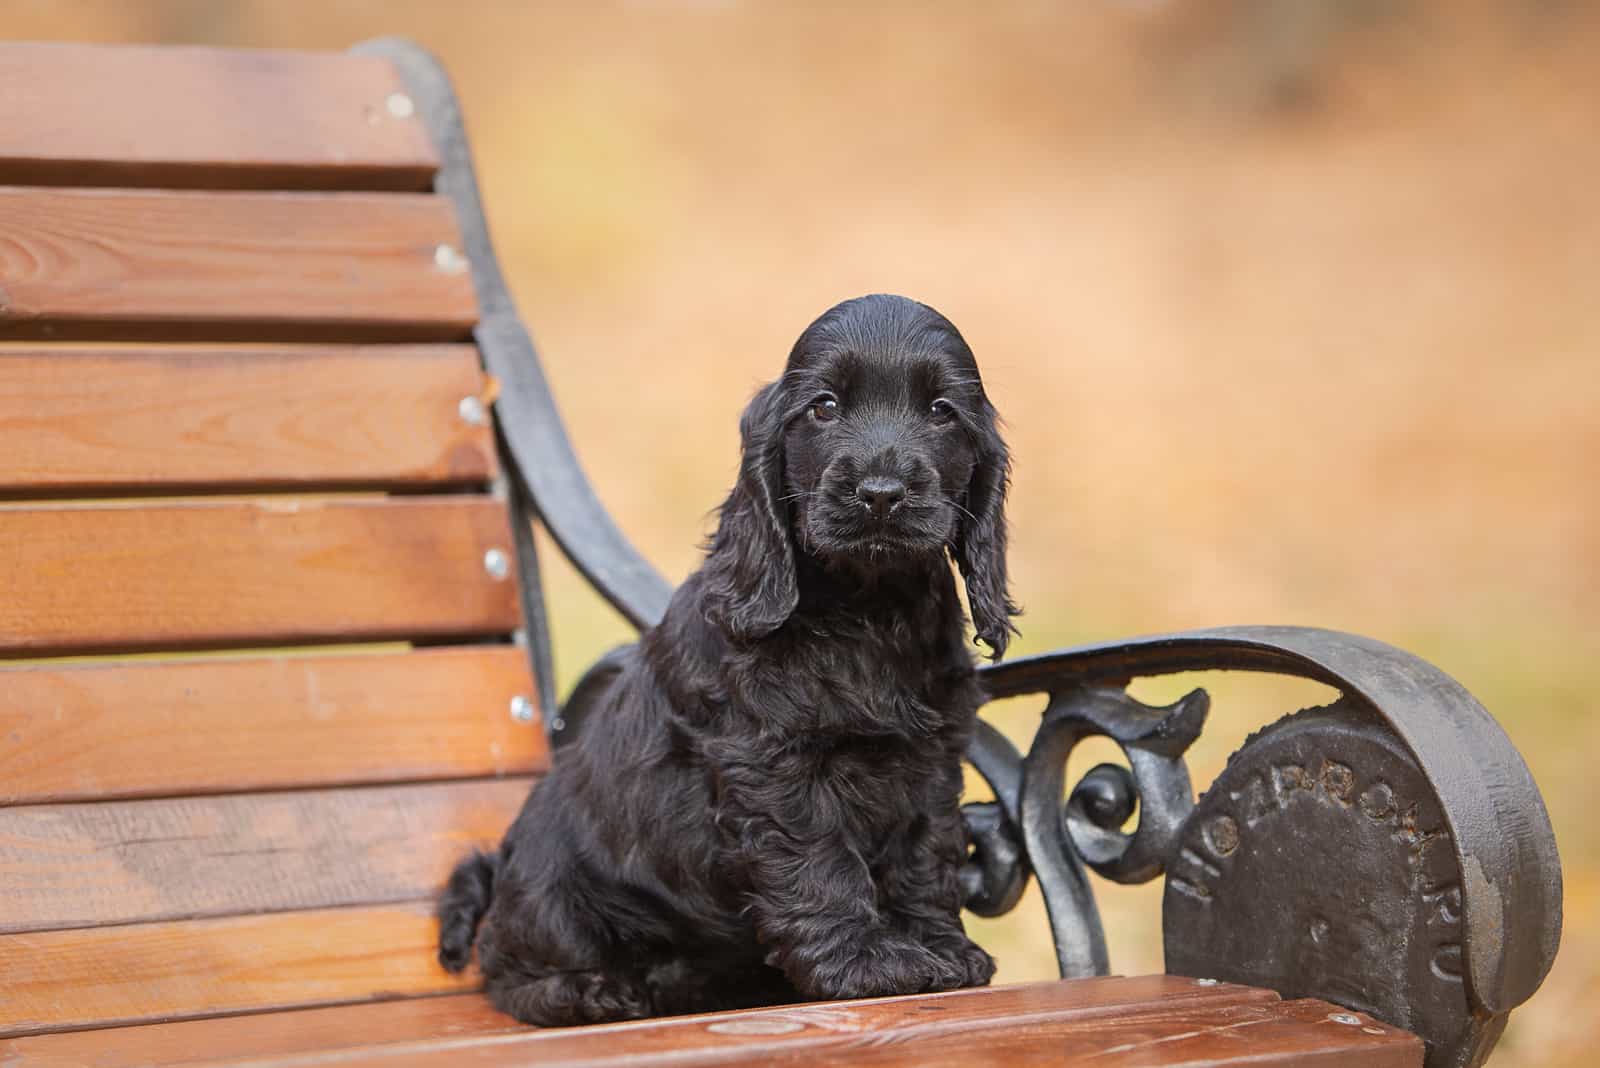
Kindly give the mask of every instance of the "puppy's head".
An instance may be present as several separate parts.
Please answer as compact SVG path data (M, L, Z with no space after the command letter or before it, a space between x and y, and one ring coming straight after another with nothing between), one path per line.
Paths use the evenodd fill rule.
M748 639L769 633L783 623L798 603L795 551L807 552L830 565L873 571L890 570L949 551L964 576L977 634L997 660L1006 647L1016 609L1007 595L1004 503L1010 463L971 350L954 326L935 310L906 298L876 295L845 302L827 311L800 335L781 379L761 389L741 418L743 454L739 481L724 507L706 570L713 613L733 636Z

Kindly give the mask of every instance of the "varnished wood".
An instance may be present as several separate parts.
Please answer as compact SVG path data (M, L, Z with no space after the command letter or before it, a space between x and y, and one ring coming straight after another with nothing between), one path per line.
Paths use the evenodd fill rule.
M285 338L376 340L465 340L478 315L449 202L424 194L233 193L0 188L0 340L22 338L279 340Z
M1131 979L1097 979L968 990L930 996L805 1004L781 1008L650 1021L573 1030L532 1031L484 1044L469 1039L416 1043L373 1050L371 1064L510 1066L519 1064L592 1065L649 1064L670 1056L675 1064L807 1064L831 1051L854 1051L883 1047L908 1050L939 1036L958 1036L969 1045L978 1045L1014 1028L1060 1026L1135 1012L1274 1002L1276 994L1240 987L1197 987L1192 981L1154 976ZM286 1058L284 1064L319 1064L320 1057ZM365 1058L351 1056L351 1063L368 1063Z
M320 53L189 48L0 43L0 177L11 184L46 184L228 188L426 190L439 162L419 119L410 108L392 65L372 57Z
M546 769L548 755L542 721L518 722L508 712L515 696L538 701L525 650L508 645L425 649L398 653L315 655L0 666L0 804L70 801L535 773Z
M1321 1001L1278 1002L1271 992L1224 985L1197 988L1192 980L1154 976L1065 981L906 998L817 1004L555 1031L523 1030L473 996L384 1005L368 1005L14 1039L0 1043L0 1055L17 1068L169 1066L205 1063L309 1068L314 1065L541 1065L600 1068L670 1061L679 1065L760 1065L979 1066L1107 1064L1120 1066L1337 1065L1360 1063L1365 1068L1414 1068L1421 1064L1421 1043L1412 1036L1355 1013L1356 1024L1335 1021L1347 1011Z
M0 1039L0 1063L12 1068L161 1068L242 1058L257 1059L379 1044L525 1031L525 1026L493 1009L484 996L465 994L199 1020Z
M1278 1002L1271 993L1233 987L1195 996L1155 995L1137 999L1118 995L1163 980L1152 978L1088 980L865 1002L823 1003L777 1009L580 1029L390 1043L260 1059L242 1058L222 1063L297 1068L326 1065L497 1068L534 1064L576 1068L618 1068L640 1064L745 1066L786 1065L892 1068L998 1068L1018 1065L1219 1068L1235 1065L1420 1068L1423 1045L1415 1037L1357 1014L1355 1025L1333 1020L1346 1011L1323 1001ZM1075 1004L1071 988L1086 983L1101 984L1106 994L1091 1004Z
M26 496L183 489L223 484L262 487L406 486L487 482L497 473L492 429L486 419L473 423L461 417L461 401L487 391L475 349L467 346L345 346L339 347L158 348L89 350L55 347L0 353L0 492Z
M333 909L153 924L0 935L0 972L6 995L0 999L0 1036L158 1019L178 1019L257 1010L415 996L466 990L475 980L446 974L434 959L437 925L428 903Z
M510 555L510 534L505 505L484 496L373 500L264 499L176 504L0 508L0 654L371 638L440 637L508 632L518 624L513 576L496 579L485 571L485 553L494 548Z
M1424 1045L1416 1036L1318 999L1272 1004L1200 1007L1117 1014L1102 1020L992 1028L989 1034L944 1034L900 1048L834 1048L804 1062L817 1068L1010 1068L1020 1065L1138 1068L1221 1068L1238 1065L1267 1068L1422 1068ZM716 1063L754 1065L762 1062L740 1058ZM1350 1017L1355 1023L1339 1022L1338 1017Z
M22 806L0 809L0 933L416 900L438 892L456 862L472 848L494 848L526 798L532 780L521 779L89 804Z
M304 1054L286 1063L329 1063L362 1058L361 1047L379 1046L380 1063L451 1064L458 1054L464 1064L648 1064L669 1056L684 1063L709 1063L726 1057L776 1058L794 1055L803 1060L841 1041L889 1044L967 1030L1103 1018L1106 1014L1229 1005L1268 1004L1277 1000L1272 992L1222 984L1208 987L1180 978L1149 976L1016 985L920 997L838 1002L561 1030L523 1030L491 1040L500 1049L480 1048L471 1035L400 1036L387 1028L391 1015L342 1008L343 1026L324 1029L328 1016L315 1020L310 1041L274 1040L273 1054ZM67 1052L103 1068L121 1068L125 1065L180 1063L203 1042L216 1061L255 1060L252 1036L270 1031L295 1032L301 1013L225 1022L244 1027L242 1034L230 1034L224 1022L149 1026L137 1029L75 1036L49 1036L0 1044L0 1053L20 1058L19 1065L47 1064ZM468 1009L469 999L450 999L471 1025L503 1030L494 1019Z

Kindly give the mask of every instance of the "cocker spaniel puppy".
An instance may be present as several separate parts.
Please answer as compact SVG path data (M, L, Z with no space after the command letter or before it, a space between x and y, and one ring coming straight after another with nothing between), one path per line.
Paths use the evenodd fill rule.
M567 1025L793 1001L936 991L988 983L994 961L963 933L958 872L967 851L960 814L961 764L981 699L950 558L964 577L976 635L998 659L1012 630L1006 567L1007 454L969 346L944 316L910 299L878 295L845 302L826 312L797 339L782 377L759 391L741 418L743 460L702 567L677 590L662 622L591 675L573 696L586 725L531 794L496 855L475 855L457 867L440 902L440 962L455 972L467 965L474 939L493 1002L525 1023Z

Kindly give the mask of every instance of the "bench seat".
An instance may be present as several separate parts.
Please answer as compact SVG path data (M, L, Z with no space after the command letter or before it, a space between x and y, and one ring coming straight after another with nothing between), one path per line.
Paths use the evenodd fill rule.
M339 1065L403 1066L537 1065L605 1068L649 1064L697 1065L838 1064L888 1066L1049 1064L1184 1065L1345 1065L1359 1062L1366 1068L1412 1068L1422 1063L1422 1044L1409 1034L1314 999L1281 1002L1271 991L1164 976L1057 981L912 997L823 1003L561 1030L527 1029L493 1010L481 995L468 994L0 1040L0 1062L11 1068L129 1068L211 1064L292 1066Z

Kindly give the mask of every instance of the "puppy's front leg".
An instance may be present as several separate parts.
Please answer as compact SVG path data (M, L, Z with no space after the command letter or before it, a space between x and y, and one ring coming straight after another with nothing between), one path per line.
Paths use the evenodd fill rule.
M996 968L992 957L968 938L960 921L961 893L958 870L965 857L965 833L953 798L948 804L938 803L932 812L909 828L896 861L886 867L881 878L886 910L896 924L959 975L953 986L980 986L989 983Z
M813 820L798 826L754 813L743 820L743 840L751 886L750 907L759 939L768 948L766 963L779 969L803 997L823 999L911 994L965 985L937 955L894 927L876 907L877 890L867 866L857 851L838 833Z

